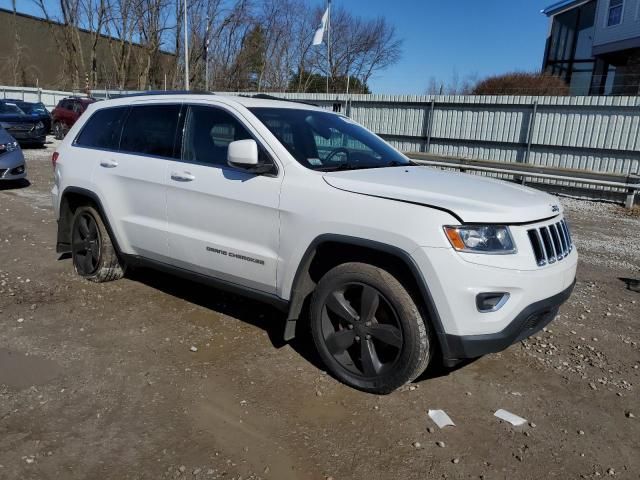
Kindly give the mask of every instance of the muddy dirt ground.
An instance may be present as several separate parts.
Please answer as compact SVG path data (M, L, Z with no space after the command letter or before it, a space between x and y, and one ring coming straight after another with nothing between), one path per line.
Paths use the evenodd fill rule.
M121 281L96 286L73 275L70 259L59 259L54 250L56 226L49 199L52 177L50 158L54 143L43 150L27 150L30 186L0 186L0 479L290 479L563 478L640 478L640 295L620 279L640 279L640 217L613 205L563 199L581 256L576 291L549 328L534 338L454 370L433 369L409 387L387 396L368 395L345 387L324 373L305 335L288 345L281 342L283 315L269 307L159 273L137 270ZM427 418L427 409L443 408L458 426L440 430ZM529 424L516 428L492 416L501 407L528 419Z

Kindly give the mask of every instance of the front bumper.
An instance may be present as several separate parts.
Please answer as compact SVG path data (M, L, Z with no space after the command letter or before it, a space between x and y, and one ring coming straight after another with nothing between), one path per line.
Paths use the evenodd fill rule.
M461 359L472 358L499 351L541 329L554 318L558 308L569 296L575 283L578 255L575 248L560 261L539 267L524 241L520 240L518 254L509 256L471 255L459 253L449 248L438 248L422 247L411 253L424 278L433 307L432 323L440 345L445 364L454 364ZM508 294L508 300L497 309L485 312L478 309L476 302L478 294L497 292Z
M26 168L23 154L21 150L19 149L14 151L0 154L0 181L5 180L9 181L22 179L26 177Z
M517 316L506 328L499 332L491 334L462 336L445 334L444 339L447 345L447 357L444 364L452 365L463 359L476 358L486 354L502 351L511 345L528 337L538 332L555 318L559 308L570 296L575 285L575 280L570 286L561 292L551 297L535 302L524 309Z
M10 135L12 135L19 144L23 145L44 144L46 141L46 134L45 129L35 129L30 130L22 129L8 128L7 131Z

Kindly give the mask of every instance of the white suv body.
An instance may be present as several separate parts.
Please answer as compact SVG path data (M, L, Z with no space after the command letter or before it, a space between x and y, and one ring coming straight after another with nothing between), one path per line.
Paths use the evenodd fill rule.
M61 143L55 155L55 184L52 192L58 226L58 252L72 251L77 272L93 280L103 260L90 238L83 238L83 224L99 216L103 226L93 243L109 238L115 252L110 265L150 265L264 299L288 311L285 339L293 339L297 319L309 308L314 339L331 373L356 388L374 392L388 392L420 374L436 350L446 364L500 350L535 332L552 320L560 304L568 298L575 280L577 257L558 199L543 192L493 179L417 166L352 120L309 105L268 99L208 95L178 94L135 96L92 104ZM87 204L97 211L77 220L80 206ZM374 312L367 311L365 298L373 298ZM368 265L383 270L377 280ZM74 238L85 246L74 252ZM409 297L416 308L405 310ZM413 323L404 321L413 315L420 318ZM338 297L342 307L330 302ZM366 315L366 326L357 322ZM336 337L346 344L335 346ZM412 364L403 371L402 362Z

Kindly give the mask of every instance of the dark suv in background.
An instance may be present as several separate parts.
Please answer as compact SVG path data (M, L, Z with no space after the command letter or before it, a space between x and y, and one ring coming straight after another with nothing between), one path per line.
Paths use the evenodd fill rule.
M90 104L95 102L95 99L88 97L68 97L61 100L54 109L52 113L52 130L56 139L61 140L84 112Z
M0 100L0 127L4 128L12 137L22 145L28 145L43 146L46 140L46 128L44 123L39 117L26 114L15 102L7 100Z
M45 129L45 133L47 134L51 133L51 115L45 106L42 102L31 102L15 99L17 100L10 100L13 102L26 114L43 122Z

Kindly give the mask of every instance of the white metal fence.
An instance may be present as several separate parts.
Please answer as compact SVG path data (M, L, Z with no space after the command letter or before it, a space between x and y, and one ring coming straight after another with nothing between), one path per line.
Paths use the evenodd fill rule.
M531 164L544 167L566 168L628 175L640 173L640 97L560 97L504 96L449 96L371 95L271 93L276 97L313 103L327 109L344 113L381 136L401 150L472 159ZM69 92L0 86L0 98L21 98L41 101L50 109ZM100 99L119 93L135 93L99 90L92 92L93 96Z

